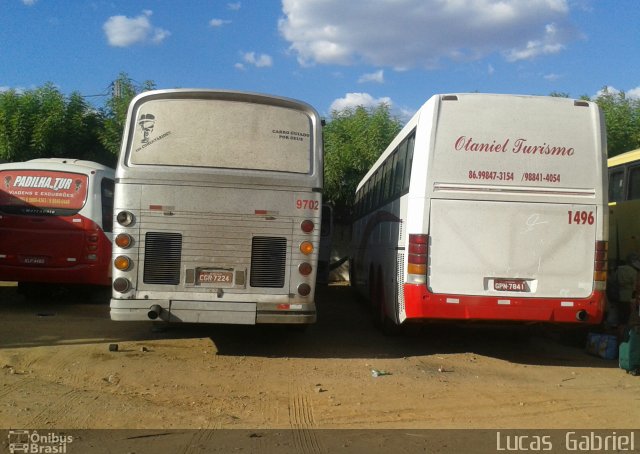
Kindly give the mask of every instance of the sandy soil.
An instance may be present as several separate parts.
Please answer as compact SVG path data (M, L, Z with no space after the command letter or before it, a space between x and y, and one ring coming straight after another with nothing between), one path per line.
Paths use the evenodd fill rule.
M374 329L363 306L352 300L349 287L330 287L319 290L319 322L303 333L275 327L182 325L158 332L148 323L110 322L108 302L29 302L16 294L15 287L0 287L0 428L165 428L309 429L322 428L358 429L485 428L636 429L640 418L640 378L628 375L613 362L591 356L543 330L525 339L515 330L451 325L428 326L402 337L386 337ZM118 352L109 351L109 344L118 344ZM372 370L389 373L373 377Z

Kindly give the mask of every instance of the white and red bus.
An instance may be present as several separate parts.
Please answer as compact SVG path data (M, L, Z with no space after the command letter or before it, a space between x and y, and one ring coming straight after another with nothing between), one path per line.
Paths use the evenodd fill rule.
M28 294L44 284L83 284L108 286L110 282L111 236L113 217L114 170L94 162L70 159L44 158L21 162L0 164L0 280L18 282L19 289Z
M435 95L423 105L379 158L357 187L351 263L352 285L369 300L379 321L391 327L414 320L471 320L537 322L600 323L603 314L608 234L606 139L602 114L595 103L562 98L481 94Z
M113 278L111 313L112 320L154 320L158 322L186 322L243 324L276 323L305 325L316 321L315 293L320 237L323 172L322 124L317 112L307 104L287 98L235 91L175 89L144 92L130 103L116 175Z

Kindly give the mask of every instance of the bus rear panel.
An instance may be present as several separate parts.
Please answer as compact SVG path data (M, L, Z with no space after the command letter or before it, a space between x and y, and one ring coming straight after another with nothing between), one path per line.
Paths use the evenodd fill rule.
M26 162L0 165L0 181L2 185L0 192L0 280L21 283L110 285L112 204L114 171L96 163L83 161L58 159L39 159Z
M314 299L321 217L321 134L318 114L305 104L286 99L243 93L212 91L167 90L148 93L133 101L118 171L115 211L116 216L113 296L111 302L111 319L116 320L150 320L176 322L247 324L264 323L306 324L316 321L316 311Z
M583 323L599 323L603 316L607 253L606 149L604 126L600 111L594 103L559 98L473 94L437 95L424 105L400 135L416 134L408 190L398 200L388 202L377 211L386 211L399 234L387 244L387 259L375 258L376 253L359 253L370 267L371 279L379 279L378 274L397 276L395 296L390 290L381 299L386 303L383 313L396 323L427 319ZM378 239L377 255L385 256L384 248Z

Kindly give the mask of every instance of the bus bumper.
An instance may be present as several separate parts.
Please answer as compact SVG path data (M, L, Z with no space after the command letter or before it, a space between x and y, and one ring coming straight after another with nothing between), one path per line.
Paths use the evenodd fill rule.
M590 297L582 299L560 298L528 298L509 296L500 297L492 296L448 295L431 293L425 285L405 284L404 288L405 308L406 318L414 320L422 319L461 320L493 320L521 322L571 323L576 324L598 324L602 321L604 310L604 291L594 291Z
M265 303L245 302L186 301L174 300L131 300L111 299L110 306L110 316L113 321L140 321L149 320L158 322L193 323L243 324L247 325L260 324L307 324L316 322L315 305L298 310L283 306Z
M85 264L64 268L45 268L9 266L0 266L0 280L5 281L50 284L78 284L111 286L110 263L102 264L97 263L95 264Z

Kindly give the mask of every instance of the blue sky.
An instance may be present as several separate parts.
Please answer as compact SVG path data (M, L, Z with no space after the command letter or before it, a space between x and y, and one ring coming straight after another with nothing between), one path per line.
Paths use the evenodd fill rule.
M260 92L300 99L314 106L324 116L329 116L332 109L358 105L370 106L382 101L389 103L394 113L405 119L433 94L470 91L543 95L562 91L573 97L596 95L605 85L640 99L640 2L636 0L230 0L0 0L0 90L35 88L52 81L63 93L79 92L98 107L104 102L111 82L123 71L138 83L152 79L159 88L220 88Z

